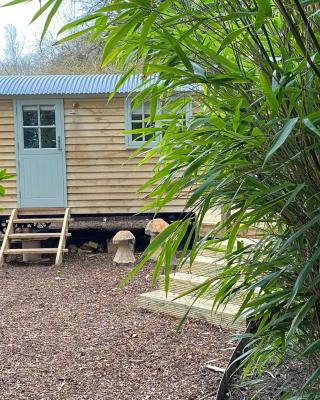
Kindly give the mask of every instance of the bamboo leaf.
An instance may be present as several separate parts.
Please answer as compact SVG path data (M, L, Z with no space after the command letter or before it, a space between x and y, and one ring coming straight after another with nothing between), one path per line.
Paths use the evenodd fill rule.
M301 354L303 356L309 356L313 354L314 353L318 352L320 349L320 338L309 345Z
M258 12L256 17L255 28L258 29L264 24L266 18L272 16L272 12L271 1L269 0L257 0L258 8Z
M76 38L81 36L92 31L92 28L90 27L87 28L82 30L80 30L59 40L55 43L53 44L55 45L59 45L72 40L76 39Z
M294 334L307 315L314 306L316 299L315 297L311 297L307 302L302 305L302 306L296 314L292 322L291 326L287 335L286 340L287 345L288 345Z
M266 99L271 111L271 116L275 116L277 113L279 109L279 103L277 98L275 94L272 89L272 87L266 75L262 72L260 72L260 82L263 93L265 95Z
M11 1L7 3L6 3L0 7L6 7L19 4L24 3L26 3L30 1L31 0L15 0Z
M58 36L59 35L69 30L72 30L78 27L79 26L101 17L101 14L97 13L94 13L78 19L69 23L64 25L58 32Z
M236 40L237 40L239 36L243 34L252 24L250 24L248 25L243 27L232 31L228 34L226 36L222 41L218 51L218 54L222 52L223 48L224 49L231 44Z
M320 367L318 367L307 380L302 387L302 389L304 389L308 387L313 384L313 383L319 379L320 375Z
M304 118L302 121L305 126L311 131L316 134L317 137L320 137L320 132L318 128L313 124L309 118Z
M298 194L302 191L305 186L305 184L298 184L294 190L291 193L289 197L286 202L282 208L280 212L280 214L293 202Z
M32 22L33 22L41 16L54 2L56 0L48 0L44 5L39 8L39 9L34 15L31 21Z
M128 35L134 27L141 22L141 18L144 14L142 12L138 12L129 18L126 24L121 25L108 36L103 50L102 59L102 66L104 66L110 61L108 58L109 53L112 53L112 51L118 43L119 41L123 41Z
M275 142L272 146L264 160L264 165L285 142L288 138L294 129L298 121L298 117L294 118L291 118L286 124L280 132L278 133L277 138Z
M123 74L122 75L119 80L115 86L115 87L113 91L110 95L108 101L110 102L112 99L116 94L121 86L127 81L130 76L131 75L132 75L135 70L135 66L132 66L132 67L128 69L128 71Z
M292 294L290 299L288 303L289 305L293 302L302 286L304 285L305 281L305 280L314 264L319 261L320 253L320 246L313 254L309 260L304 266L300 273L299 274L293 287Z
M45 22L43 30L41 36L41 41L43 40L48 30L52 20L58 11L61 5L63 0L55 0L54 4L53 4L51 9ZM46 5L42 7L42 8L47 6Z

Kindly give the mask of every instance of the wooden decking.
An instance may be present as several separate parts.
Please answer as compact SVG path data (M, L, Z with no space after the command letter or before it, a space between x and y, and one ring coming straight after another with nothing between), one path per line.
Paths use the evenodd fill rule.
M197 319L203 319L214 325L230 329L241 330L245 329L246 322L243 317L234 322L234 318L239 309L239 305L242 300L238 297L234 298L226 306L221 306L216 309L213 308L213 301L214 291L210 290L205 296L198 300L195 300L195 294L186 295L182 297L178 298L181 295L205 282L208 278L218 274L226 264L218 258L222 256L214 253L212 257L204 256L197 256L191 268L187 263L179 270L170 274L170 286L167 296L164 290L164 275L160 279L160 290L156 290L148 293L142 294L139 299L139 304L142 308L147 309L156 313L164 313L181 319L188 312L189 317Z
M215 293L215 289L210 289L200 300L195 300L195 294L180 296L205 282L209 277L212 278L225 268L226 263L222 259L226 247L226 243L221 243L221 248L216 251L205 251L196 257L192 265L187 262L181 268L170 275L170 285L168 295L164 290L164 275L160 279L160 289L140 295L139 304L142 308L158 313L165 313L182 319L187 312L190 317L198 319L203 319L212 324L231 329L242 330L246 328L246 318L234 319L239 310L240 305L242 300L240 296L236 296L229 301L227 305L214 308L214 304L213 300ZM221 215L220 210L214 209L205 216L200 232L201 237L207 235L221 219ZM239 238L245 245L254 244L256 239L252 238L244 238Z
M32 211L25 209L14 209L11 213L1 247L0 252L0 267L4 264L6 255L42 254L56 254L55 265L61 265L63 258L63 253L66 252L65 246L67 237L71 235L68 232L68 228L70 220L70 209L68 208L59 211L47 209L37 210L36 214L41 213L39 214L47 213L50 217L37 216L31 217L29 216ZM28 246L28 248L11 248L11 244L14 242L22 242L20 243L31 242L37 243L52 238L58 239L58 246L50 248L44 247ZM60 232L33 232L27 231L23 232L25 226L30 226L34 227L38 224L52 224L50 223L60 224L61 228ZM16 232L19 227L22 232ZM23 215L28 215L28 217L24 217ZM28 230L32 230L30 227Z

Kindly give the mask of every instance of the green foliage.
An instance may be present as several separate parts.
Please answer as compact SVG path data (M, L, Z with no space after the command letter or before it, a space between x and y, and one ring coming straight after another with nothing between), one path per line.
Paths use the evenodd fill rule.
M11 178L15 176L14 174L8 174L6 169L2 169L1 171L0 169L0 182ZM2 185L0 185L0 196L4 196L5 194L5 187Z
M224 238L229 241L226 254L227 266L219 276L196 289L198 296L214 287L218 290L215 299L217 305L239 294L244 295L241 312L256 322L257 332L249 336L251 344L242 358L246 364L245 374L254 369L261 372L265 363L280 361L289 349L298 357L309 357L309 377L295 398L317 398L319 393L320 275L320 162L319 153L320 59L318 2L293 0L246 1L200 0L129 0L115 1L95 12L90 21L79 20L69 25L68 29L84 29L90 23L92 35L104 39L103 64L115 62L120 69L130 69L133 64L140 65L145 79L156 73L158 80L137 96L137 100L150 99L154 106L159 96L164 104L164 114L154 117L164 136L155 149L148 155L156 153L160 156L156 174L144 185L152 187L148 209L161 210L173 197L186 196L188 210L197 211L197 217L183 250L184 262L189 255L192 261L201 248L214 249ZM167 272L170 259L187 226L192 223L191 217L169 227L159 240L148 248L145 257L129 277L143 266L149 256L164 239L163 252L155 269L153 279L157 279L163 262ZM206 211L216 206L224 208L226 217L205 239L198 239L199 226ZM263 227L263 234L257 245L235 247L237 233L252 226ZM181 124L181 108L191 97L178 90L183 86L192 92L197 112L187 126ZM166 290L171 286L166 272ZM129 74L138 70L132 67Z

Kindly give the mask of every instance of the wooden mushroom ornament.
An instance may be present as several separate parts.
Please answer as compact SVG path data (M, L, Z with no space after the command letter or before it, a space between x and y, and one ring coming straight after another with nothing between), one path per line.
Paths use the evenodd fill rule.
M120 231L113 237L112 242L114 245L118 246L117 251L113 260L115 263L120 264L127 264L134 263L135 259L133 251L133 245L135 242L135 238L133 234L129 231Z
M167 222L160 218L156 218L148 222L148 223L145 229L145 233L150 236L150 241L151 241L161 232L166 229L169 225ZM152 260L156 261L158 258L161 252L161 247L159 247L153 254L150 258Z

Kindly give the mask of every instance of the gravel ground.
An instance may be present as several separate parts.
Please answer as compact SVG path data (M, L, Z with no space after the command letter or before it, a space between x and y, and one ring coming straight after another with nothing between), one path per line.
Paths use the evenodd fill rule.
M137 295L149 289L150 269L143 272L122 290L117 285L130 268L113 267L110 255L105 254L66 256L63 264L59 268L42 265L25 266L14 263L0 270L0 400L40 399L51 400L148 400L188 400L213 399L222 374L206 370L204 366L209 359L218 367L225 367L231 352L230 333L199 321L188 321L180 334L176 332L177 320L166 316L158 316L137 308Z

